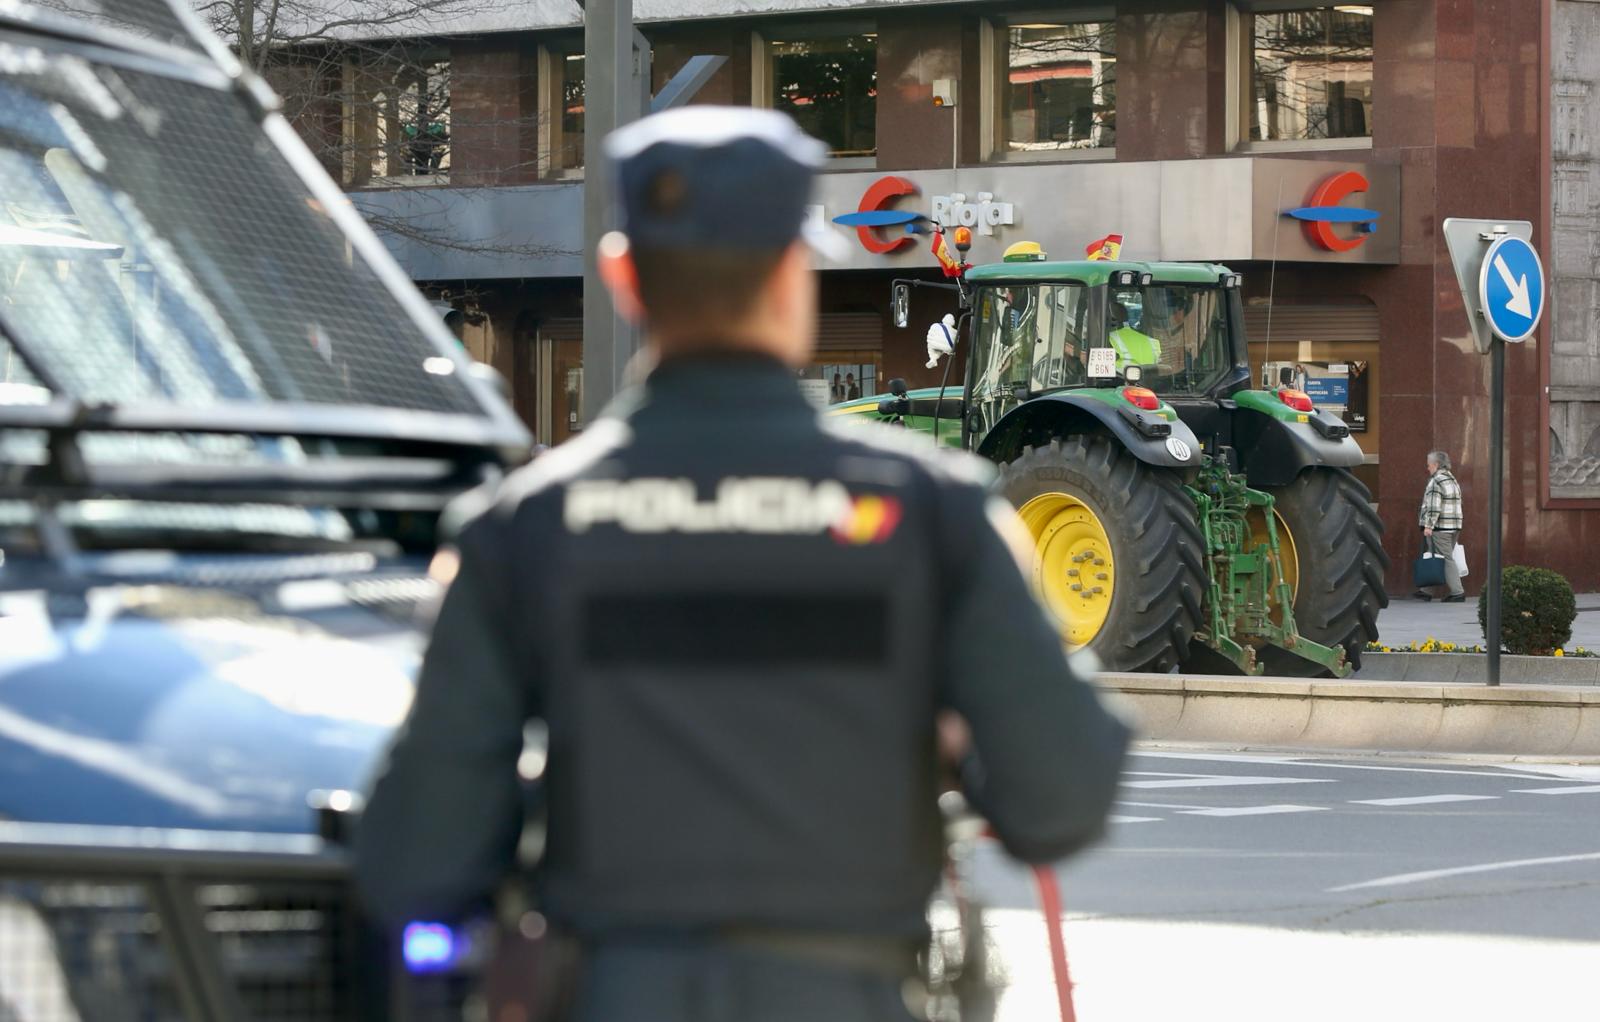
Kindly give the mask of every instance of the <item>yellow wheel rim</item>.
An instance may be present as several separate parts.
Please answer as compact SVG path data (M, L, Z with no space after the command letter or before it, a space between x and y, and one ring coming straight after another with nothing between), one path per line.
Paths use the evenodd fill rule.
M1034 575L1035 587L1061 626L1063 638L1073 649L1086 645L1098 635L1107 620L1115 586L1115 569L1110 540L1098 516L1078 498L1064 493L1047 493L1031 499L1020 508L1019 515L1033 537L1035 546Z
M1298 593L1299 570L1297 549L1292 535L1282 515L1274 509L1273 513L1280 554L1280 567L1283 578L1288 582L1293 598L1297 599ZM1248 520L1251 530L1252 546L1266 545L1268 539L1264 516L1258 509L1251 512ZM1273 610L1273 617L1281 625L1281 614L1278 609L1278 601L1274 592L1269 598L1269 605Z

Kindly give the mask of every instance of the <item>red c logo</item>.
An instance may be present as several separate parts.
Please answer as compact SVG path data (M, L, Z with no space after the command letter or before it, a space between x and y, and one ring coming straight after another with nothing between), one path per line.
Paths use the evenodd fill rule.
M1376 221L1377 215L1357 216L1368 211L1341 207L1340 203L1351 194L1367 192L1369 181L1360 172L1346 171L1335 175L1322 182L1312 194L1306 212L1310 214L1302 219L1309 240L1314 244L1332 252L1347 252L1359 247L1366 239L1366 233L1358 233L1349 240L1338 236L1332 231L1336 222L1371 223ZM1313 210L1323 210L1319 217Z
M876 212L886 210L894 200L904 196L919 194L920 190L914 182L902 177L886 176L873 183L864 194L858 207L860 213ZM875 254L888 254L914 244L915 238L912 234L900 232L887 241L881 237L876 227L856 226L858 237L863 247ZM913 219L909 214L905 221Z

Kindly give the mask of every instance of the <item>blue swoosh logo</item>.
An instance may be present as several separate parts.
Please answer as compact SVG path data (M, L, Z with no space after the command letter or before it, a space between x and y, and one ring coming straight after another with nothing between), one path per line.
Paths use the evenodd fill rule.
M842 214L833 218L834 223L849 227L882 227L914 223L925 218L924 214L900 210L872 210Z
M1302 207L1286 211L1286 215L1300 220L1333 223L1366 224L1376 223L1382 213L1368 209L1353 207L1330 206L1332 207Z

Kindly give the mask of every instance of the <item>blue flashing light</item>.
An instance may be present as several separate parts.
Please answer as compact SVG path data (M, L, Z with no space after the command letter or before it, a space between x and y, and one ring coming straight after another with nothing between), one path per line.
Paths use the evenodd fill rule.
M412 922L403 929L402 952L406 967L413 972L437 971L447 968L455 962L460 945L464 945L451 928L445 924L425 922Z

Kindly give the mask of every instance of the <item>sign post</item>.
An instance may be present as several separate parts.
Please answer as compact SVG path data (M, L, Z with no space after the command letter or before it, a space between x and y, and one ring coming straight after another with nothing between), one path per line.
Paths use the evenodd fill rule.
M1488 583L1485 595L1485 627L1488 652L1487 685L1498 686L1501 637L1501 559L1503 488L1505 343L1522 343L1536 330L1545 305L1545 279L1541 260L1531 244L1532 224L1526 221L1498 221L1451 218L1444 221L1444 230L1477 348L1491 356L1491 396L1488 555Z

